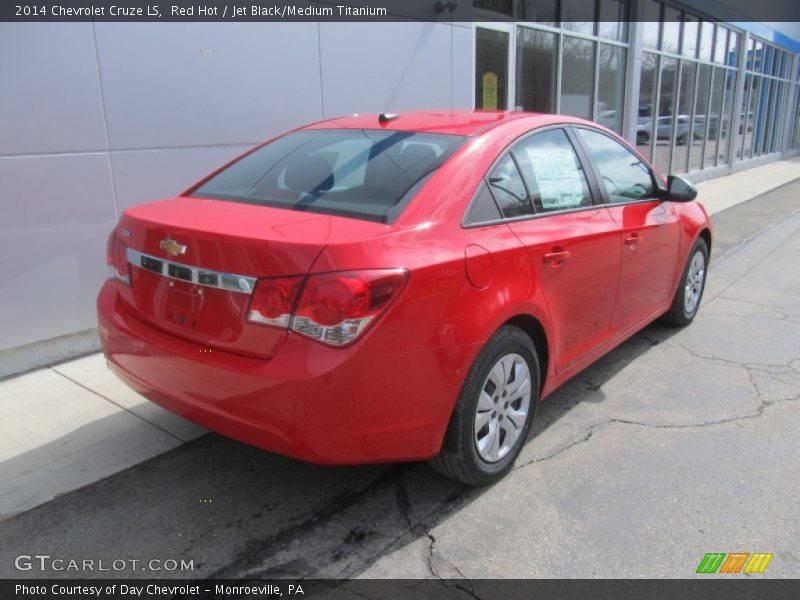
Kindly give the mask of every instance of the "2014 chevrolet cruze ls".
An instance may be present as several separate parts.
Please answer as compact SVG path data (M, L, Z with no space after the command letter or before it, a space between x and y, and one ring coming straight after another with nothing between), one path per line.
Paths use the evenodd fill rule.
M338 464L429 459L437 470L471 484L486 484L509 471L525 440L538 402L583 368L658 317L680 326L694 319L703 291L711 241L710 222L690 183L676 177L663 178L622 138L594 123L570 117L512 112L455 111L351 116L312 124L271 140L216 171L177 197L134 207L124 212L108 243L110 275L98 298L100 336L109 365L131 388L168 409L217 432L275 452L314 462Z

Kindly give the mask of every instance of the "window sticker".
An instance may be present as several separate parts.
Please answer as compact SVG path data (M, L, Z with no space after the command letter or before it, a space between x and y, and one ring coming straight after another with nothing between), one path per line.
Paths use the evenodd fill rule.
M533 167L534 175L541 199L543 209L547 211L567 209L582 205L584 198L583 176L576 163L573 151L569 148L560 148L552 146L545 148L539 148L532 145L527 148L528 158Z

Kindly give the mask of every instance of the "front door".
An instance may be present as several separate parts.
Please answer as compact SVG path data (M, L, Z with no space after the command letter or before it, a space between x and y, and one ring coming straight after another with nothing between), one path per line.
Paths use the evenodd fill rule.
M672 205L659 199L659 194L652 171L634 152L607 134L590 128L576 128L578 138L583 144L596 169L610 213L619 228L622 257L619 287L612 325L612 332L621 332L653 317L670 302L675 291L674 275L676 271L679 251L679 226L677 214Z

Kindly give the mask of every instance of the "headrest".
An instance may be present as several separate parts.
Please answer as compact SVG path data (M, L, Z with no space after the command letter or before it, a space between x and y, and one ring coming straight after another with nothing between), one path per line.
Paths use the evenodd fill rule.
M410 143L404 147L400 156L400 163L406 169L409 174L416 173L428 168L434 163L437 157L436 153L429 145L417 143Z
M327 191L334 186L334 176L331 166L328 161L321 157L307 156L300 159L291 160L284 171L284 180L287 187L292 190L310 193Z

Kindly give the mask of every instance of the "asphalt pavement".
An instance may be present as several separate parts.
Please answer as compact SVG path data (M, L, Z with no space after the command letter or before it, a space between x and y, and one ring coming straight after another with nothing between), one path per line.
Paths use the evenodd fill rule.
M0 522L0 577L88 576L183 577L691 577L707 552L768 552L774 555L763 577L800 577L800 228L800 184L800 180L718 213L709 281L696 323L683 330L654 323L572 380L540 406L532 435L511 475L489 488L473 489L442 478L423 464L338 468L314 466L272 455L209 433L140 464ZM194 561L192 571L19 571L13 566L19 554L42 554L69 559L179 559Z

